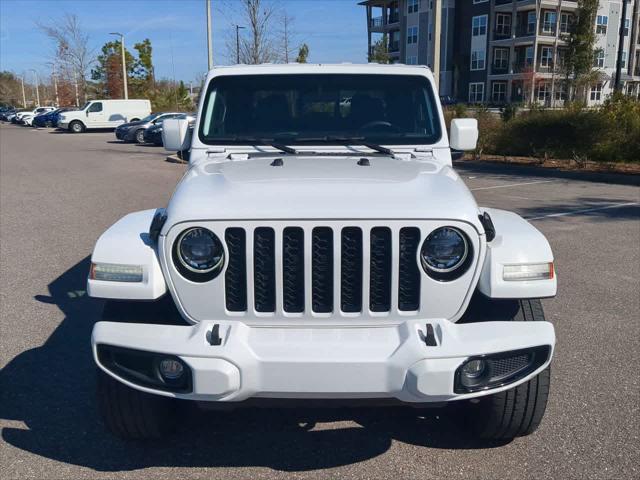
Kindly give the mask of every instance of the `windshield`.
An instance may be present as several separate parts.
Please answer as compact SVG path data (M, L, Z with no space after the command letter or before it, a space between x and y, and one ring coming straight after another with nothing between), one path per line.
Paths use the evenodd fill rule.
M80 108L81 111L83 111L88 108L88 107L91 103L91 101L89 101L85 103L83 107Z
M140 122L144 123L145 122L149 122L153 120L160 115L162 114L160 113L153 113L143 118Z
M203 118L199 128L200 140L208 144L247 144L251 138L259 139L272 138L291 144L336 143L336 139L352 139L355 145L361 140L383 144L433 144L441 138L439 117L431 87L426 78L419 76L393 75L307 74L224 76L213 79L209 86L204 103Z

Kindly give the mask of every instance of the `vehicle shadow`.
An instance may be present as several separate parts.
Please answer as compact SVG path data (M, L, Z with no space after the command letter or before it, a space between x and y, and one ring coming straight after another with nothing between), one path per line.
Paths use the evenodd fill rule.
M13 422L2 430L2 439L14 447L46 458L108 472L132 470L155 466L204 467L229 467L262 466L289 472L329 468L357 463L386 453L394 439L419 446L453 449L492 448L502 444L475 443L457 425L455 411L417 410L409 408L361 409L246 409L227 412L202 412L192 404L184 402L177 432L167 441L139 443L121 441L107 433L99 421L95 395L95 370L90 349L90 336L93 325L100 316L104 302L88 298L84 290L90 259L87 257L48 284L50 296L37 296L34 300L57 305L66 317L43 345L24 352L14 358L0 372L0 419Z

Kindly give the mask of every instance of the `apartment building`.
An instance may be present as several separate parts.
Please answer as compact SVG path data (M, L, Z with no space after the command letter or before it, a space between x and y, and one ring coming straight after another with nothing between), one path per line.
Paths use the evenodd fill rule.
M443 1L441 44L441 95L452 95L464 102L500 104L511 102L535 102L548 106L561 105L568 95L563 66L563 60L567 50L567 38L577 19L578 3L573 0L369 0L360 3L366 6L370 50L379 38L386 34L392 61L404 63L432 65L435 43L433 39L433 1ZM587 102L592 105L603 102L614 88L621 21L624 22L625 35L622 64L624 88L627 93L636 97L640 95L640 0L627 0L627 17L622 19L622 0L601 0L593 27L596 34L596 42L593 69L597 72L594 84L587 90Z
M426 65L433 68L435 42L434 37L434 2L439 1L441 6L440 78L439 87L441 95L453 95L454 77L453 61L454 55L453 46L454 42L455 0L365 0L359 3L366 8L368 31L368 45L370 56L374 46L379 40L386 38L390 61L396 63Z

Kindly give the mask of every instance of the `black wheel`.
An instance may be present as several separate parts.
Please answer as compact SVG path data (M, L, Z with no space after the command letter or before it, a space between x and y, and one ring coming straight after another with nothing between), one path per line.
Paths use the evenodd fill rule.
M85 128L83 124L79 121L73 121L69 126L69 131L73 133L80 133L84 132Z
M545 413L550 387L550 366L527 382L509 390L466 402L463 419L477 437L489 440L507 440L533 433L539 426ZM514 300L494 300L478 295L473 300L465 316L461 321L546 321L540 299Z
M137 143L145 143L144 136L144 132L146 132L142 129L140 129L136 131L135 136Z
M157 439L171 432L175 426L175 417L174 400L170 398L146 393L131 388L114 379L103 371L98 368L97 379L97 390L99 410L103 421L109 431L120 438L131 440Z

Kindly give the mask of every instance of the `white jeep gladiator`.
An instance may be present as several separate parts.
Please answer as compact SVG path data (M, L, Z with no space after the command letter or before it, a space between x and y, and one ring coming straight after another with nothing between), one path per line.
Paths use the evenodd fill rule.
M171 429L180 400L190 400L208 408L300 404L399 404L417 407L458 405L471 434L490 439L508 439L535 431L546 409L555 336L553 325L545 320L540 299L556 295L553 255L545 236L520 216L503 210L479 207L463 181L452 168L452 154L475 148L478 132L475 119L453 119L448 136L433 77L428 68L398 65L303 65L226 66L209 71L193 130L186 120L166 119L162 139L167 150L189 152L189 164L167 207L130 213L101 235L93 252L87 290L92 297L107 299L102 320L95 324L91 342L98 373L98 399L104 422L113 433L126 438L158 437Z

